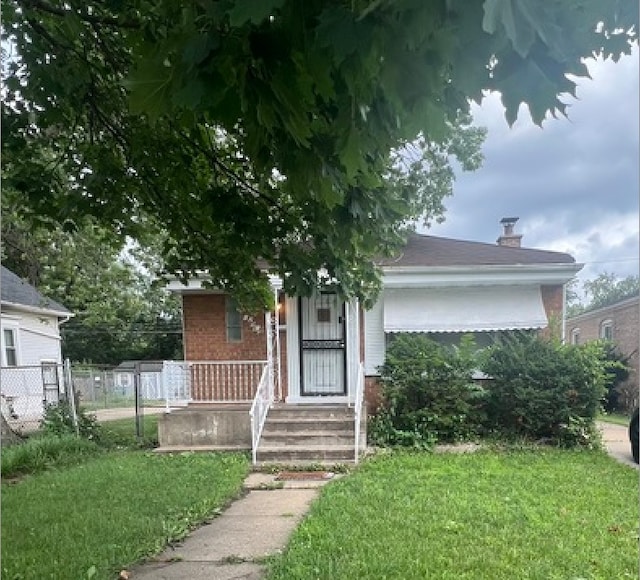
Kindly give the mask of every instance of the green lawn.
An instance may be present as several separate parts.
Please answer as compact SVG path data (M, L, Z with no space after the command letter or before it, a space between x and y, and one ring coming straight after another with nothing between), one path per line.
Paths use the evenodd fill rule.
M240 492L243 479L248 470L248 459L242 454L190 454L162 455L136 451L106 453L74 467L30 476L15 484L2 483L2 579L11 580L91 578L95 580L112 579L120 569L144 557L157 552L169 541L182 537L194 523L203 521Z
M603 413L598 416L598 420L601 421L615 424L619 425L628 426L630 421L630 416L625 415L621 414L609 413Z
M350 579L525 580L612 580L638 577L638 472L598 452L547 449L499 452L489 451L463 455L396 454L366 462L355 474L327 486L306 520L299 526L284 554L273 561L269 579Z
M141 440L138 440L136 434L136 423L134 417L100 422L101 428L105 442L113 445L132 446L137 443L147 447L155 447L158 443L158 428L157 428L159 416L154 414L149 414L141 416Z

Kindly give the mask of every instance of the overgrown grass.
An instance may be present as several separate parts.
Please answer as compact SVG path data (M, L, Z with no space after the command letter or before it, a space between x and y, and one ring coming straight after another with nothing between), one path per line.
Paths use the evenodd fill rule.
M41 472L56 467L66 467L80 463L101 453L100 447L94 442L71 435L63 436L34 436L24 442L3 449L1 456L1 474L3 478Z
M40 431L32 434L25 441L10 447L3 448L1 458L1 474L3 478L11 478L79 464L107 450L122 449L147 449L157 446L157 427L158 417L154 415L143 416L143 437L137 438L135 430L135 417L111 421L100 424L99 435L94 442L71 434L50 434Z
M464 455L392 454L371 460L352 476L327 486L310 514L294 534L285 553L272 562L269 579L348 579L361 578L462 580L567 579L612 580L638 577L638 472L614 461L601 452L546 449L498 452L487 451Z
M158 455L149 453L126 451L105 454L84 464L60 471L52 471L25 479L20 484L2 484L2 579L19 580L51 578L60 579L77 578L112 579L121 568L159 551L168 542L183 537L193 525L206 519L240 492L242 481L248 470L248 459L240 454L198 454Z

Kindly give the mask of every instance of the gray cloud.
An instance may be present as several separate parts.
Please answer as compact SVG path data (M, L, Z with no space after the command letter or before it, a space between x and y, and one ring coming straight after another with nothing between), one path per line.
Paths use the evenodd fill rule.
M505 216L520 216L517 231L523 234L523 246L569 252L586 265L580 278L591 278L604 270L622 276L638 273L639 147L639 77L638 49L618 62L587 61L593 79L579 80L578 99L567 96L569 118L547 119L541 129L532 123L524 106L512 129L507 126L498 97L493 94L474 110L475 122L490 129L484 148L485 164L479 171L469 174L459 172L453 196L447 200L446 222L430 229L431 234L493 243L500 233L499 219Z

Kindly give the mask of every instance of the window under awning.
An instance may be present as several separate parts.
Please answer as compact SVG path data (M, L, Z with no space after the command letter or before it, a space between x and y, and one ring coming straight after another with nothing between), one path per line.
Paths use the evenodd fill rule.
M543 304L539 287L521 286L480 286L476 287L418 289L414 288L387 289L384 293L384 332L468 332L539 328L547 326L548 322Z

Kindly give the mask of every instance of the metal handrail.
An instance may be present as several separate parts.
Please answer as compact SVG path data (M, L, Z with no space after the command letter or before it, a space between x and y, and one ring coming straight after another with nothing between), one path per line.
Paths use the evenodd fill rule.
M363 363L360 363L358 373L356 385L354 406L355 428L354 462L357 464L359 460L360 448L360 431L362 410L364 401L364 367Z
M256 390L256 394L249 412L250 416L252 436L252 462L254 466L257 462L257 452L260 439L269 409L273 403L273 374L271 370L271 363L269 362L264 367L259 384Z

